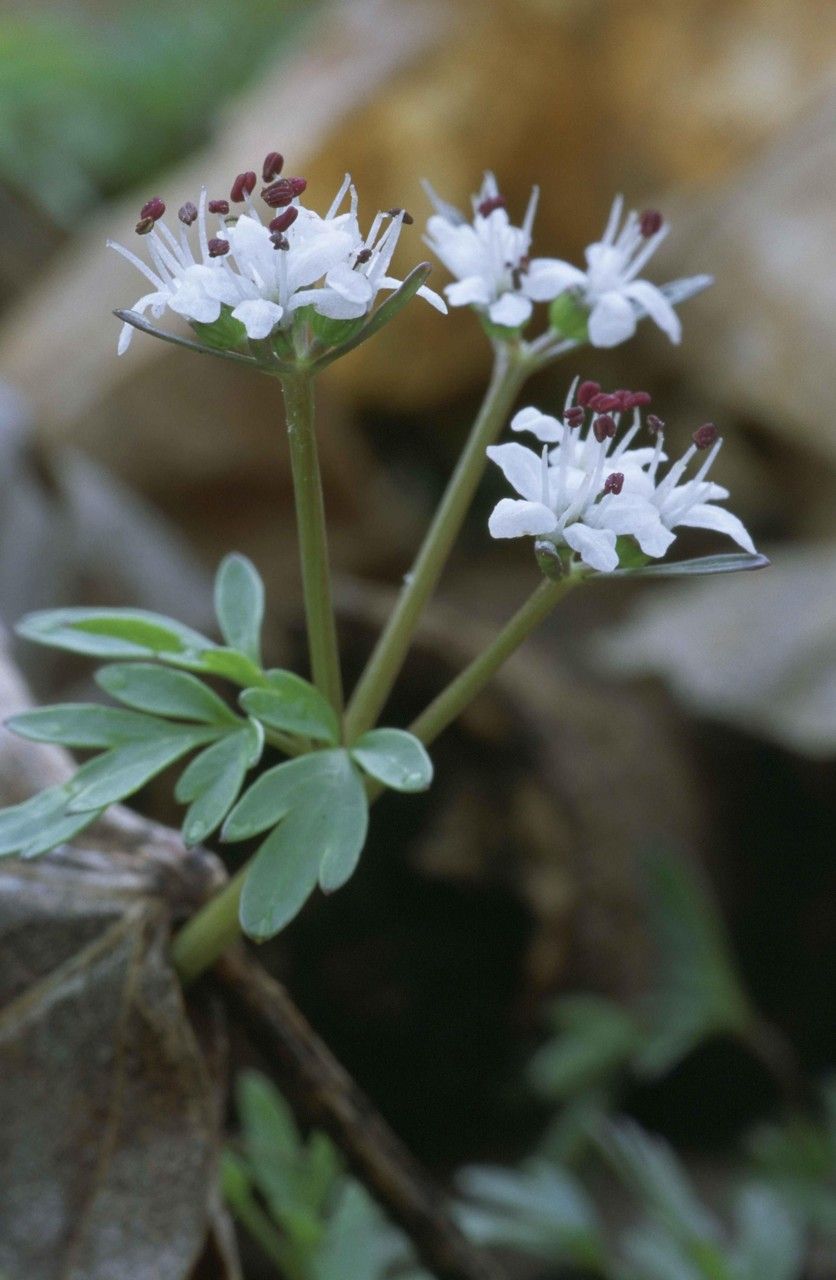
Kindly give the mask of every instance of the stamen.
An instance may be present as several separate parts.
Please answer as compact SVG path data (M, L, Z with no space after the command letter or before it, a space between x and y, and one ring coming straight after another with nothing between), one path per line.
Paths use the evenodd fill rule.
M592 429L596 440L600 443L609 438L614 438L616 431L616 424L613 418L608 414L601 414L595 418L592 425Z
M146 235L152 231L155 225L155 219L149 216L146 216L138 221L135 226L135 230L138 235Z
M692 438L694 443L699 450L705 450L711 447L718 438L719 434L718 430L715 424L709 422L701 426L693 433Z
M498 194L482 200L476 208L479 215L486 218L494 211L506 207L506 199L502 196Z
M629 394L628 401L623 408L628 409L639 407L644 407L650 404L652 400L650 393L643 391L636 391Z
M230 206L228 201L223 199L217 199L208 201L208 211L211 213L225 215L229 213Z
M269 231L282 233L288 230L298 217L298 208L294 206L290 206L282 213L272 220L268 225Z
M617 495L621 493L624 482L624 474L619 472L613 472L605 479L603 490L605 494L612 494Z
M663 223L663 219L662 215L658 210L652 209L647 209L640 215L639 224L639 229L643 238L648 239L659 231Z
M247 171L237 175L232 185L230 192L230 200L235 203L241 203L254 191L257 181L256 173L252 171Z
M549 475L548 446L544 444L541 456L541 500L544 506L550 506L549 483Z
M651 435L659 435L664 432L666 425L664 421L655 414L649 414L646 418L646 426Z
M400 217L403 225L414 225L414 217L406 210L399 207L393 207L387 211L390 217L395 218Z
M588 380L582 382L578 388L577 393L577 398L578 404L585 407L589 406L592 399L602 391L599 382Z
M287 250L291 247L286 236L281 231L276 231L270 234L270 239L275 250Z
M284 163L284 158L281 153L272 150L265 158L262 170L262 178L265 183L269 183L271 179L278 177L282 170Z
M178 210L178 218L185 226L190 226L194 223L198 216L198 211L196 206L191 202L187 202Z
M149 218L155 222L165 214L166 206L163 200L159 197L153 197L146 202L141 208L139 216L140 220L143 221Z
M597 413L608 413L614 410L619 410L620 406L620 402L618 396L611 394L599 392L591 397L588 402L588 406Z
M580 406L574 406L566 411L564 415L565 422L571 427L575 427L579 426L583 423L585 416L585 410Z
M208 240L208 257L215 258L225 256L230 250L230 244L228 240L216 237Z
M355 265L363 265L371 259L373 255L372 249L368 247L365 247L357 252L355 260Z
M270 208L280 208L290 205L292 200L303 193L307 185L307 180L301 177L289 177L280 179L261 190L261 197Z

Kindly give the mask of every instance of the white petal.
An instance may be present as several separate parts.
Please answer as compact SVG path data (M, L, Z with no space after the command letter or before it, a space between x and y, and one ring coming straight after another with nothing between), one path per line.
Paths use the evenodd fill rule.
M533 310L530 300L515 293L507 292L489 306L488 313L492 322L503 327L517 328L528 320Z
M541 503L508 499L502 499L494 509L489 519L488 527L491 535L496 539L524 536L535 536L553 532L557 524L556 517L550 509Z
M543 474L541 458L536 452L518 443L508 443L489 447L486 451L488 457L499 466L506 478L521 496L533 502L540 502L542 498Z
M454 276L461 280L470 276L483 274L486 266L485 246L472 226L466 223L455 225L438 215L433 215L428 219L426 241L435 254Z
M262 339L268 337L280 320L283 314L282 307L269 301L261 299L243 301L233 309L232 316L243 324L250 339Z
M488 284L482 276L472 275L445 287L445 294L451 306L482 305L486 306L490 302L491 294Z
M613 290L603 294L594 305L590 314L588 325L590 341L593 346L604 348L614 347L633 335L636 327L636 317L634 309L628 300L619 292Z
M346 232L332 229L324 223L322 230L306 239L298 245L292 246L288 252L287 273L288 291L293 292L298 289L313 284L348 256L353 246L352 237Z
M756 554L756 549L748 532L737 516L721 507L699 504L690 508L686 515L678 519L677 524L689 527L703 528L726 534L745 551L751 554Z
M610 572L618 566L618 558L615 548L616 534L611 529L592 529L579 521L566 527L563 531L563 537L568 545L576 551L587 565L601 572Z
M333 290L349 302L362 304L364 312L373 300L373 289L368 279L359 271L354 269L347 263L340 263L329 271L325 278L325 285Z
M417 295L425 300L437 310L443 314L447 314L448 310L447 306L443 299L438 293L426 286L421 286L417 291Z
M288 302L287 310L292 312L304 306L312 306L317 313L328 318L341 320L361 318L369 309L365 303L359 303L348 300L334 290L326 287L319 287L297 291Z
M190 281L184 277L175 282L168 303L170 309L187 318L202 323L212 323L220 317L221 303L216 299L208 296L199 282Z
M578 268L562 260L542 259L534 259L522 277L522 291L533 301L550 301L568 288L585 283L586 279L585 273Z
M625 491L620 495L606 495L595 509L596 519L594 523L611 528L617 535L630 535L634 537L645 554L654 558L663 557L676 538L663 523L656 508L649 502Z
M539 441L546 443L553 443L560 442L563 437L563 426L555 417L544 414L533 406L528 406L518 411L511 420L510 426L512 431L519 432L525 431L533 433Z
M638 303L663 332L677 345L681 339L681 324L672 305L656 286L644 280L636 280L624 286L623 293Z

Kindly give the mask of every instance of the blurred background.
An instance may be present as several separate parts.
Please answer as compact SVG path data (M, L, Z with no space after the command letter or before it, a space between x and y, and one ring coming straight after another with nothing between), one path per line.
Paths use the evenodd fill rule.
M783 1200L804 1241L775 1278L833 1275L834 1200L809 1201L833 1172L822 1095L833 1054L836 736L836 7L818 0L345 0L337 5L296 0L65 0L8 1L0 20L0 616L8 628L27 610L65 604L138 604L211 628L211 572L230 548L250 554L269 586L269 662L304 666L289 466L276 386L139 336L120 360L113 308L134 303L140 279L104 242L130 240L139 205L157 193L174 209L206 183L217 194L274 147L307 179L310 204L324 210L347 169L359 187L362 215L404 204L416 220L401 238L400 268L422 258L423 177L460 206L492 167L517 219L535 182L542 188L534 252L576 260L601 231L614 193L664 210L674 229L650 271L654 280L711 271L715 287L682 308L684 343L676 349L651 325L616 352L586 350L528 387L524 399L553 412L574 374L649 390L677 448L703 420L717 421L727 441L720 464L736 510L774 563L768 571L679 586L611 584L572 598L435 751L439 784L422 800L388 795L378 807L361 870L343 893L316 901L264 956L341 1059L417 1153L443 1177L473 1163L516 1167L536 1149L554 1172L595 1160L590 1131L626 1113L645 1129L613 1131L609 1154L642 1168L637 1132L651 1131L673 1144L722 1219L726 1182L744 1165ZM321 380L319 429L347 678L355 678L446 480L483 388L490 356L472 315L417 306ZM500 487L489 477L386 719L405 725L530 590L535 569L521 546L490 544L484 521ZM561 1195L532 1188L517 1171L510 1201L544 1218L514 1263L518 1275L629 1274L570 1251L554 1222ZM88 672L61 655L20 647L14 654L39 700L95 697ZM639 1248L638 1279L768 1275L766 1271L688 1270L674 1250L655 1262ZM502 1203L471 1218L484 1237L521 1245ZM245 1242L247 1278L281 1274L262 1249ZM617 1231L626 1209L605 1180L604 1228ZM235 1048L234 1066L268 1067L256 1043ZM154 818L174 818L153 787L139 801ZM716 545L695 531L682 552L698 555ZM485 1196L484 1167L468 1189Z

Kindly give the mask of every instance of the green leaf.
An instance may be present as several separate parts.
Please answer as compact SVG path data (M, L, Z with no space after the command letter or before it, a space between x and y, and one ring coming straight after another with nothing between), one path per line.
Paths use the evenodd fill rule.
M6 722L6 726L19 736L38 742L56 743L73 748L103 748L117 746L127 742L155 737L170 731L170 726L164 721L131 711L126 711L96 704L70 703L35 709L12 716Z
M232 648L243 653L258 665L261 661L261 630L264 613L264 586L256 569L249 559L238 553L226 556L220 565L215 582L215 609L223 637Z
M319 755L327 758L327 768L314 779L310 776L293 790L290 810L257 852L245 882L241 900L240 917L243 931L259 942L276 934L296 915L319 880L324 891L331 891L343 885L355 868L365 840L369 811L363 784L346 751L333 750L294 760L278 768L287 770ZM284 808L289 793L285 787ZM264 780L259 778L252 791Z
M220 646L216 646L193 655L188 663L181 661L179 665L188 665L192 669L208 674L216 675L242 687L256 686L264 683L265 677L260 667L244 654L237 650Z
M261 721L268 727L335 744L339 741L340 731L338 718L332 706L315 687L291 671L273 670L266 674L271 688L247 689L240 696L241 704L247 712Z
M89 656L111 658L129 658L176 654L189 650L211 648L211 642L193 630L169 618L145 610L73 608L38 612L27 615L16 626L17 633L33 642Z
M175 717L209 723L226 724L239 722L234 712L209 688L195 676L150 663L120 663L107 666L96 672L95 678L100 687L117 700L132 708L166 717Z
M767 567L771 563L766 556L759 554L753 555L742 552L722 554L700 557L685 561L652 563L635 568L620 568L606 574L591 573L584 576L592 580L597 579L629 577L634 578L650 576L668 578L695 576L751 570Z
M214 728L186 728L175 730L170 726L168 735L153 739L119 746L82 766L70 783L72 793L67 811L75 814L103 807L123 799L137 791L153 777L192 749L203 744L218 733Z
M100 810L68 818L67 809L69 790L66 784L50 788L23 802L0 812L0 856L14 855L28 857L44 852L72 838L97 818Z
M205 840L219 826L239 795L247 770L257 762L261 746L250 724L207 747L191 762L181 776L175 789L175 798L181 802L192 802L183 820L182 830L185 843L190 846Z
M539 1048L529 1064L529 1077L536 1090L545 1097L565 1099L608 1081L619 1069L624 1067L641 1043L640 1029L631 1014L610 1000L592 995L577 995L557 1001L553 1015L557 1035Z
M317 751L280 764L262 774L246 792L230 814L222 833L222 838L226 843L244 840L263 832L283 818L296 804L299 796L309 785L316 784L325 779L335 766L333 758L345 754L340 751Z
M364 733L351 749L352 758L370 775L386 785L398 791L410 793L423 791L429 788L433 777L433 768L431 760L425 748L418 738L404 730L392 728L378 728Z

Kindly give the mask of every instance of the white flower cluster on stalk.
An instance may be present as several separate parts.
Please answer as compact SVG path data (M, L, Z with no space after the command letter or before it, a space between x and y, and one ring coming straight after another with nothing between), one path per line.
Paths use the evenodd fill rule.
M227 199L210 199L204 188L197 206L189 201L178 210L179 228L175 234L162 219L167 208L159 196L148 201L141 210L136 229L147 245L151 265L119 243L107 242L142 273L153 287L134 304L133 311L158 318L168 309L195 323L213 324L226 306L251 339L263 339L291 324L296 310L310 305L321 316L348 321L368 314L380 290L396 290L403 282L387 274L403 226L412 220L403 208L378 213L367 236L362 236L357 215L357 195L348 174L324 217L299 203L307 184L304 178L282 176L283 157L274 151L264 159L260 196L269 216L263 217L253 196L258 182L254 170L237 175ZM442 299L424 285L417 292L440 311L447 311ZM127 349L134 329L126 323L119 338L119 354ZM347 195L350 208L340 212Z
M473 306L495 325L519 329L531 318L534 302L549 302L567 292L588 314L588 338L593 347L615 347L634 333L638 320L647 315L677 344L682 330L674 306L706 288L713 279L705 274L672 282L659 287L637 276L669 232L658 211L630 212L622 227L623 197L616 197L602 239L586 248L587 271L559 259L529 257L539 189L533 189L521 228L511 223L493 173L487 172L479 193L473 196L473 221L439 197L428 183L423 184L436 211L428 220L425 242L457 280L443 290L451 306Z
M516 442L492 446L486 451L521 497L500 500L489 519L489 530L495 538L530 536L570 549L589 567L605 574L619 567L618 537L631 536L648 559L662 558L674 540L674 530L680 526L704 528L728 535L747 553L756 554L752 540L739 518L715 504L729 497L728 491L706 478L723 442L713 424L699 426L686 453L664 473L664 423L654 415L641 416L650 399L648 393L620 390L606 394L596 382L574 382L561 420L530 407L520 410L511 422L512 430L532 433L543 445L541 453ZM648 446L633 447L643 424L654 442ZM685 480L686 470L700 452L706 456L692 477ZM629 424L618 438L625 418Z

